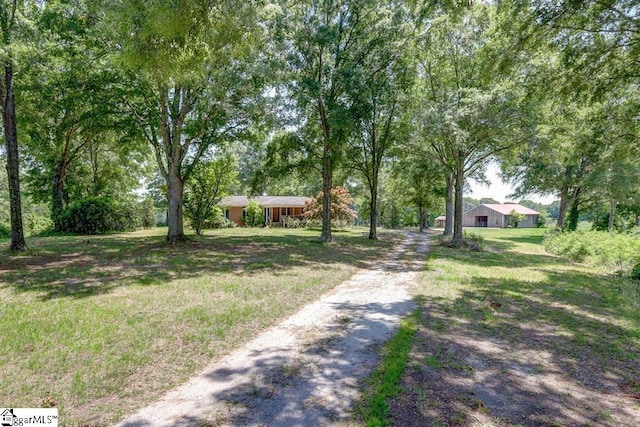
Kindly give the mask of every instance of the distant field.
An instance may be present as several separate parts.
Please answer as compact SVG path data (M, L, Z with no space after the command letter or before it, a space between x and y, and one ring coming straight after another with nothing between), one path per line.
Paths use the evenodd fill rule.
M63 425L105 425L113 422L193 375L214 359L247 341L263 330L352 275L356 270L376 262L395 240L392 234L382 234L379 242L366 240L366 229L335 233L336 243L327 246L318 243L319 232L300 229L235 229L209 231L193 245L170 247L164 243L165 229L101 236L29 238L30 253L12 256L5 250L0 255L0 403L17 407L58 406Z

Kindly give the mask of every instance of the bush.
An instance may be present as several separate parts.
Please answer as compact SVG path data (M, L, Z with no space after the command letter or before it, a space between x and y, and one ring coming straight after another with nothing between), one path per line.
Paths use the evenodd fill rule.
M63 211L57 222L61 229L57 231L81 234L93 234L132 230L143 225L143 217L149 217L144 220L148 222L150 217L140 203L131 201L120 201L105 197L89 197L78 200Z
M24 216L24 225L26 233L31 236L35 235L39 235L51 231L53 228L53 222L50 217L48 212L44 213L36 212L32 211L27 213Z
M303 220L295 218L292 218L287 221L286 226L288 228L299 228L304 227L305 223Z
M11 230L8 226L4 224L0 224L0 238L10 238L11 236Z
M484 237L480 235L464 231L462 242L456 243L450 238L445 238L441 239L441 244L446 247L455 248L465 249L471 251L482 251L482 245L484 241Z
M543 228L547 226L548 220L548 215L546 211L542 210L541 210L538 216L537 222L536 224L537 228Z
M254 200L250 200L245 208L246 212L245 224L250 227L256 227L265 225L264 224L263 208Z
M213 215L205 220L203 224L203 228L207 229L208 228L218 229L225 228L233 228L236 226L235 222L229 220L224 216L223 212L219 207L215 207L213 211Z
M633 267L630 275L632 279L640 281L640 261L638 261Z
M138 204L138 216L140 224L143 228L150 228L155 227L157 222L155 209L153 199L147 198Z
M617 273L622 272L626 275L631 275L633 270L638 263L638 253L640 253L640 239L633 234L625 233L611 233L599 231L578 231L563 233L555 232L546 235L543 243L547 252L565 256L576 262L584 262L601 268L611 273Z
M310 220L306 220L305 225L306 228L313 229L322 229L322 221L317 219L314 219Z

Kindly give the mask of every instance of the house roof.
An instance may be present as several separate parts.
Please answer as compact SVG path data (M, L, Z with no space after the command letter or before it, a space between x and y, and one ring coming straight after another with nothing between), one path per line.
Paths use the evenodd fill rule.
M526 207L519 204L485 204L481 205L498 212L504 215L509 215L511 211L515 209L517 213L528 215L539 215L539 212Z
M231 207L246 207L250 200L255 200L261 207L304 207L306 202L312 199L308 197L294 196L256 196L250 198L246 196L230 196L222 199L219 203L220 206Z

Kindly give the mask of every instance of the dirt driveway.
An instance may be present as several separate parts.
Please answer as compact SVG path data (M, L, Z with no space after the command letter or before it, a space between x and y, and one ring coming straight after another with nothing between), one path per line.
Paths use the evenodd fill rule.
M249 343L211 366L199 375L166 395L160 400L121 422L118 427L236 425L303 426L347 423L350 418L350 409L359 395L359 382L369 374L379 360L377 348L394 334L401 319L415 310L415 304L406 288L420 275L428 250L428 236L408 232L407 237L394 250L387 259L382 259L376 268L360 272L318 301L307 306L281 324L265 332Z

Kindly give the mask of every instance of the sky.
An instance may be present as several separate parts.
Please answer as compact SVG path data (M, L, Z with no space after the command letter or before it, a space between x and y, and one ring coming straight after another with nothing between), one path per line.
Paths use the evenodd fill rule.
M465 197L471 197L475 199L487 198L491 198L500 202L513 201L518 201L522 199L520 198L513 199L507 196L513 192L513 186L503 182L498 175L499 173L499 166L493 162L488 166L486 175L491 184L490 186L478 183L473 180L469 180L470 186L472 191L463 193ZM553 196L542 196L533 195L525 197L526 199L545 204L549 204L557 198Z

